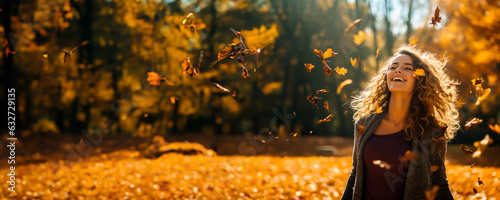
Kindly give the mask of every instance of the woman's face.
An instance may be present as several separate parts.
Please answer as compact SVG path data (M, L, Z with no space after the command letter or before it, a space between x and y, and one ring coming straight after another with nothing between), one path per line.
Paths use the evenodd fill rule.
M387 85L391 93L406 93L411 94L415 91L417 79L412 75L415 69L413 65L412 59L409 55L402 54L395 57L388 69L387 74Z

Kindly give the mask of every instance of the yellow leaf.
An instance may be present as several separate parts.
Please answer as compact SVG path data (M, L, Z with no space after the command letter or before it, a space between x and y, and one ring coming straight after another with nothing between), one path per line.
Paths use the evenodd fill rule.
M376 113L382 113L383 111L382 107L380 107L377 105Z
M480 96L477 100L476 105L482 104L480 103L490 94L491 90L490 88L487 88L483 94L483 95Z
M376 52L376 58L378 58L379 53L379 49L377 49Z
M315 66L311 64L307 63L304 64L307 71L310 72L311 72L311 71Z
M365 40L366 34L365 32L361 31L359 31L357 35L354 35L354 43L358 45L358 46Z
M476 158L480 157L482 153L489 144L493 143L493 140L490 138L488 134L486 134L485 138L483 140L474 142L474 146L477 147L477 150L473 153L472 158Z
M353 59L351 56L350 61L352 66L354 66L356 62L356 58Z
M343 67L339 69L338 65L335 69L336 72L340 75L345 75L346 74L348 70Z
M488 125L490 129L499 134L500 134L500 126L498 124L492 125L490 124Z

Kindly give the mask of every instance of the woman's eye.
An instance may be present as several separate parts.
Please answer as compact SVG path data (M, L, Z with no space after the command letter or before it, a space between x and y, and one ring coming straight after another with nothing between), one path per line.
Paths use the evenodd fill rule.
M413 69L411 68L404 68L407 70L413 71Z
M394 67L390 67L391 70L393 70L397 68L393 66Z

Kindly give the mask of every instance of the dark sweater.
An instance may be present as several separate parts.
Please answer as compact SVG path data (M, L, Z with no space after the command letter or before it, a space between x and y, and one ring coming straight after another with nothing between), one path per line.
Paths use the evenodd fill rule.
M411 149L411 142L406 140L407 136L404 130L398 132L386 135L377 135L373 134L368 140L365 145L363 158L365 167L363 191L363 199L368 200L377 200L381 199L388 200L399 200L403 199L405 182L408 169L408 162L402 159L407 151ZM377 164L384 161L384 165Z
M410 161L404 189L404 200L417 200L426 199L425 191L432 189L433 186L438 186L439 188L435 199L444 200L454 199L449 189L446 173L446 169L444 164L447 144L446 142L440 142L436 143L431 139L440 137L444 135L442 128L433 126L425 127L422 135L413 137L411 151L419 155L420 159ZM368 139L379 125L387 111L381 113L372 115L361 120L355 124L354 138L353 167L345 188L342 200L361 200L363 196L363 181L364 173L363 150ZM358 136L358 125L362 125L366 127L364 133ZM431 166L438 166L437 171L433 172L430 169Z

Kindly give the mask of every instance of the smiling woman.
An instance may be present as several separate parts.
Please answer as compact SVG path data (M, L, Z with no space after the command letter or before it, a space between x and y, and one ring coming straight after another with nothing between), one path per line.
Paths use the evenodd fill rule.
M433 54L408 46L402 46L385 64L383 68L375 75L367 86L355 97L351 105L354 110L355 134L353 158L353 167L342 199L425 199L427 191L436 191L436 199L453 199L448 184L444 162L446 153L447 141L451 140L459 127L458 113L455 103L457 99L457 83L451 80L444 69L446 62L442 62Z

